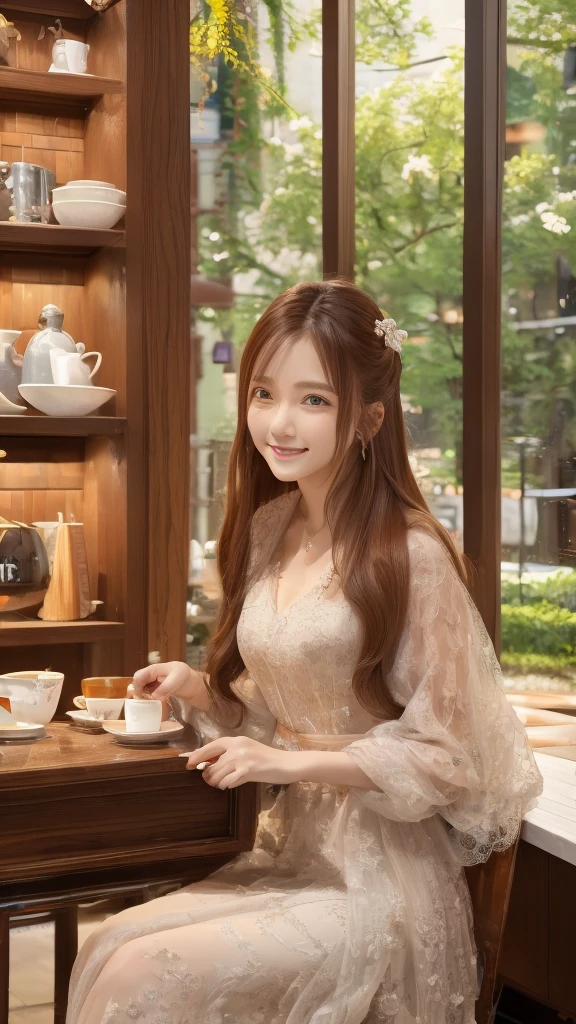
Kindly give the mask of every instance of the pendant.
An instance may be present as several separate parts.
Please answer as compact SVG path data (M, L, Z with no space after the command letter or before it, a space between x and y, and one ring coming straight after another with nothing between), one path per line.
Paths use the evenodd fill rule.
M305 545L304 551L307 552L311 549L311 541L307 541L309 542Z

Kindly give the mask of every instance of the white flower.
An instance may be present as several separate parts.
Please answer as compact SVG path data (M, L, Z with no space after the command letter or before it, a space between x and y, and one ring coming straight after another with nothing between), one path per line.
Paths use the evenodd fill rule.
M315 225L317 222L317 218L311 215L306 218L308 224Z
M217 231L213 231L208 236L211 241L217 241L220 239L220 235Z
M295 132L300 130L304 128L308 128L312 126L312 122L310 118L306 116L304 116L297 119L294 119L289 122L289 129Z
M520 214L510 218L510 224L513 226L519 226L530 221L530 216L527 214Z
M283 195L287 193L287 189L283 187L279 187L275 189L274 194L276 196L278 196Z
M229 252L225 250L224 252L213 254L213 260L217 262L219 262L222 260L229 258Z
M213 318L215 315L215 311L214 309L210 307L206 307L203 311L203 315L207 318Z
M283 144L281 139L277 136L273 136L268 140L270 145L277 146L282 146Z
M541 220L544 228L549 231L557 234L570 232L571 228L564 217L559 216L551 211L547 212L546 211L541 214Z
M372 261L368 261L367 266L369 270L375 270L379 269L382 265L382 262L378 260L370 260Z
M549 210L551 209L550 204L546 202L543 202L538 204L535 208L535 212L539 214L540 214L544 211Z
M419 173L428 178L432 178L434 172L429 158L426 154L419 156L414 153L409 155L407 160L403 167L401 174L402 179L410 181L413 173Z

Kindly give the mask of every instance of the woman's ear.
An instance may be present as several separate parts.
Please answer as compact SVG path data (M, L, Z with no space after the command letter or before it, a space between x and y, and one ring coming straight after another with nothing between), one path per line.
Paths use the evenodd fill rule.
M382 402L379 401L369 406L367 411L373 437L376 434L382 425L385 415L385 409Z

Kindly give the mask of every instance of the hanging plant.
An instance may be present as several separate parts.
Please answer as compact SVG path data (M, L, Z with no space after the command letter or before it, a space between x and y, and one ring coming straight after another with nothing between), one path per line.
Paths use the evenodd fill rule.
M206 70L208 64L213 64L220 55L232 68L243 72L295 115L294 111L271 81L270 72L259 64L255 56L256 36L251 0L204 0L202 11L198 11L190 22L190 60L198 78L206 83L204 94L199 103L200 110L212 90L211 79Z

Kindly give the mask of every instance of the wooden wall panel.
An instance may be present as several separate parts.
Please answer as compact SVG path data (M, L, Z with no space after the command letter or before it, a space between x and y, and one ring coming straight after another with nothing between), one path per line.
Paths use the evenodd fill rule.
M0 490L0 516L28 524L43 521L57 521L58 513L62 511L65 521L73 521L82 522L84 517L84 498L82 490L50 490L20 491L16 490L8 491Z
M56 185L62 185L71 180L84 178L84 119L65 117L50 117L42 114L18 111L0 113L0 159L11 162L22 161L38 164L54 172L56 176Z

